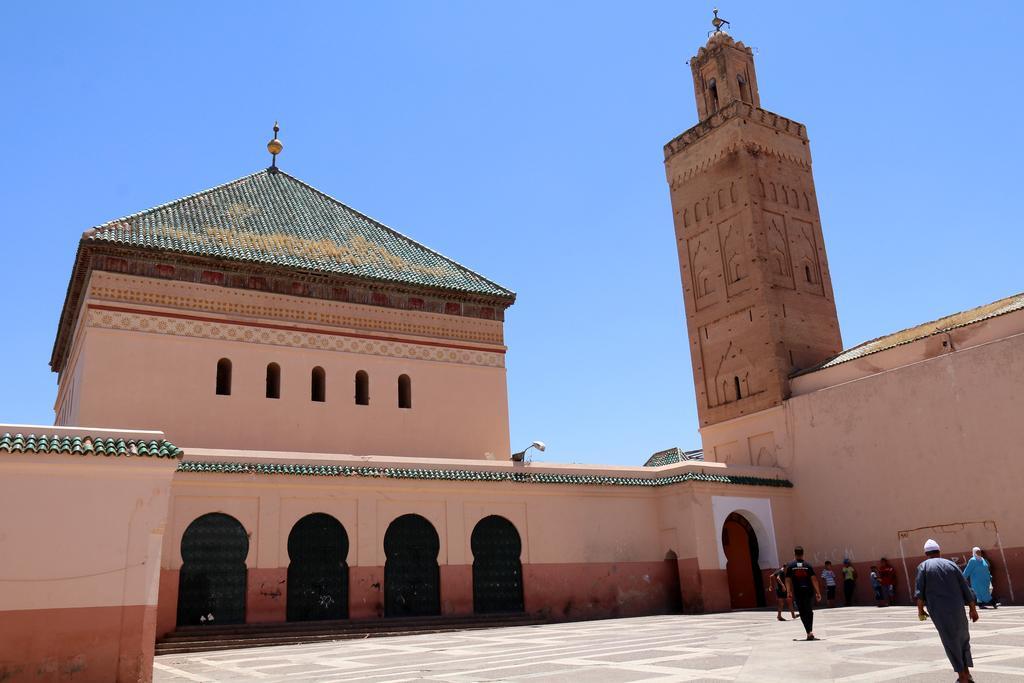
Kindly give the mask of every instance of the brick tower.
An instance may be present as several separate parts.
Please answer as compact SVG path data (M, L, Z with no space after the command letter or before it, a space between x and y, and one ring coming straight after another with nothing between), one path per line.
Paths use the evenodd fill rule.
M841 339L814 188L806 126L761 108L752 50L718 30L690 61L700 122L665 145L665 161L672 202L700 424L701 428L779 405L789 396L789 376L794 372L814 365L841 351Z

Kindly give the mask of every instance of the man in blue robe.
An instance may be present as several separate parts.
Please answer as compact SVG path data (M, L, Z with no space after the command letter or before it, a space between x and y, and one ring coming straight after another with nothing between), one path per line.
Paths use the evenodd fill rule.
M973 547L972 552L972 557L965 568L963 573L970 583L971 587L975 594L978 604L984 607L988 605L995 607L995 603L992 596L990 588L992 576L988 562L983 558L979 547Z
M926 558L917 568L915 596L917 600L919 619L924 620L931 617L950 662L957 673L961 683L972 681L969 670L973 663L970 648L969 626L964 611L965 606L969 607L970 619L975 622L979 619L974 594L957 565L951 561L940 557L940 547L936 541L929 539L924 546Z

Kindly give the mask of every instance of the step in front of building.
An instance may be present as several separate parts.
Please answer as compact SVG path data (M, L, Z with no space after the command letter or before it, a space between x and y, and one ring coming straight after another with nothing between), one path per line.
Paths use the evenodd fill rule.
M388 619L262 623L180 627L157 641L155 655L172 654L282 645L291 645L388 636L446 632L473 629L543 624L546 620L527 614L497 614L451 617L413 617Z

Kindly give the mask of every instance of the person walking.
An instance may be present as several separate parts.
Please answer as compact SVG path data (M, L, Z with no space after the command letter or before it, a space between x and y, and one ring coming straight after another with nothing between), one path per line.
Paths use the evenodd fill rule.
M972 552L972 557L968 562L963 572L964 577L969 581L978 603L983 608L995 604L990 589L992 577L989 564L982 555L980 547L973 547Z
M880 560L879 571L879 579L882 586L883 599L886 600L889 606L895 605L896 585L896 570L884 556Z
M915 596L917 601L918 615L921 621L931 618L951 664L958 675L960 683L972 682L969 670L973 663L970 647L969 626L963 609L966 605L969 609L970 619L975 623L979 619L975 596L963 575L955 563L940 556L940 546L934 539L928 539L924 546L926 558L917 568Z
M777 621L787 621L781 614L788 601L789 609L792 619L796 619L797 615L793 608L792 596L787 591L785 582L786 570L785 564L771 575L777 603Z
M855 568L853 567L849 558L844 558L841 570L843 578L844 600L845 607L854 605L857 573Z
M795 604L806 632L806 641L812 641L817 640L813 632L813 601L821 602L821 593L819 584L813 568L804 558L804 550L802 546L797 546L794 550L794 560L786 566L786 587Z

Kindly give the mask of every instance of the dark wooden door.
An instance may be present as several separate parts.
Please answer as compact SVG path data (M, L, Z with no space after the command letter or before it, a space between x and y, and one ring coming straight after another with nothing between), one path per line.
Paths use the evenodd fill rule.
M524 610L522 566L520 558L521 550L521 539L514 525L505 518L492 515L481 520L476 526L471 536L471 546L473 554L473 589L474 613L519 612Z
M244 528L234 517L221 513L209 513L194 520L185 531L181 544L181 552L184 564L180 570L177 618L177 625L222 624L244 623L245 616L247 571L245 562L250 541Z
M322 513L314 513L301 518L293 527L288 539L288 551L290 562L288 569L286 615L288 621L298 621L344 619L348 617L348 569L346 561L349 548L349 541L343 525L332 516Z
M440 615L439 569L437 559L439 548L439 538L434 528L427 519L415 514L407 514L396 519L389 525L384 538L384 547L386 556L384 589L385 593L385 615L389 617Z

